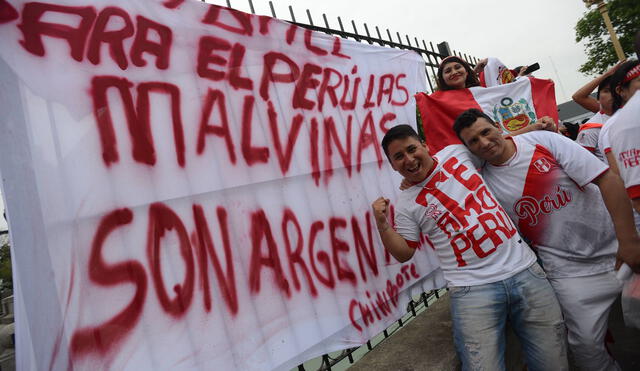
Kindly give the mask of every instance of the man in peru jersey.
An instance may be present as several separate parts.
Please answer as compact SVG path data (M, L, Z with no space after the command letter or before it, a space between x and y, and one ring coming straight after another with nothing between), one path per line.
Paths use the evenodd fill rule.
M640 214L640 92L640 65L637 65L635 68L628 72L622 82L628 84L628 93L632 96L619 111L619 123L610 129L609 136L613 156L616 160L620 175L624 182L629 198L633 201L633 206L636 212ZM636 33L635 42L635 49L638 59L640 59L640 31Z
M535 254L517 233L515 226L478 174L470 154L463 145L449 145L432 157L425 143L420 141L416 132L409 125L399 125L390 129L382 140L382 146L393 168L414 184L400 194L395 210L395 231L388 222L389 200L382 197L373 202L372 207L381 239L386 249L400 262L408 261L416 251L422 235L434 249L450 290L451 310L455 345L464 370L504 370L505 326L508 317L520 339L529 370L567 370L565 329L559 305L544 272L536 262Z
M622 289L622 284L615 276L616 251L634 270L640 268L640 239L635 230L630 204L625 198L623 183L608 167L579 145L560 135L544 132L533 132L513 137L504 138L491 118L478 110L467 110L456 119L454 129L464 144L476 155L487 162L482 169L483 178L512 219L517 223L520 233L532 241L562 307L568 331L569 344L578 367L587 370L604 370L619 369L604 347L608 316L611 306Z

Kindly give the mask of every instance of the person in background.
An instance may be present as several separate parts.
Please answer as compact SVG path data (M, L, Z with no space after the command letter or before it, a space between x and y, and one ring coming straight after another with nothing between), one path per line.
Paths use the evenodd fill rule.
M616 174L620 173L615 159L611 153L611 147L608 133L612 126L616 125L617 120L617 111L632 97L636 90L640 89L640 76L635 76L632 71L640 64L639 60L629 60L620 65L611 77L610 84L610 88L612 95L612 116L605 124L600 131L598 141L598 148L605 156L605 160Z
M606 350L604 341L611 307L622 290L622 284L615 275L616 252L635 270L640 270L640 239L634 226L631 208L625 196L622 180L582 147L562 136L540 131L507 138L503 137L499 128L491 118L477 109L469 109L456 118L454 130L471 152L486 162L481 171L482 177L515 223L523 236L531 241L554 289L563 311L568 331L568 341L578 367L582 370L614 370L619 368Z
M572 99L581 106L586 109L596 113L587 122L580 126L576 141L585 148L594 154L601 161L606 162L604 155L598 148L598 138L602 127L612 114L612 107L613 99L609 85L611 77L615 70L621 66L621 61L602 75L597 77L588 83L573 94ZM597 86L596 98L594 99L591 95Z
M386 250L400 262L411 260L424 235L434 249L449 288L455 347L462 363L462 370L504 370L505 326L509 320L522 345L528 370L564 370L568 369L566 353L566 332L558 302L544 272L538 264L534 253L517 232L515 226L484 184L476 169L478 165L464 146L459 144L449 145L432 157L427 146L409 125L398 125L388 130L382 141L382 147L393 169L402 175L412 185L401 193L395 208L395 231L388 219L389 199L380 197L371 204L381 240Z

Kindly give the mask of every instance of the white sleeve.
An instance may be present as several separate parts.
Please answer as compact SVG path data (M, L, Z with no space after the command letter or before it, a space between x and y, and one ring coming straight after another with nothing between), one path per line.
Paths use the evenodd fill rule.
M407 207L404 207L402 199L400 199L397 206L395 210L395 214L394 219L396 232L401 235L406 241L420 242L420 227L417 221L416 221L411 217L410 212Z
M612 151L616 159L620 173L630 198L633 199L640 198L640 94L636 93L632 99L627 103L616 126L609 131L609 135Z
M485 161L474 155L465 145L461 144L454 144L446 147L449 151L445 153L445 157L444 160L450 156L454 156L458 158L461 162L470 162L474 169L480 169L484 165Z
M611 150L609 140L609 130L611 126L611 124L607 125L605 124L601 130L599 134L598 141L598 148L603 155L606 155ZM615 121L611 121L612 124Z
M515 137L525 140L531 144L536 145L540 145L548 149L569 177L582 187L591 182L596 178L608 170L608 166L602 162L587 150L578 144L559 134L546 131L535 131Z
M577 137L576 142L588 150L592 152L597 148L599 134L600 130L591 129L587 129L580 132Z

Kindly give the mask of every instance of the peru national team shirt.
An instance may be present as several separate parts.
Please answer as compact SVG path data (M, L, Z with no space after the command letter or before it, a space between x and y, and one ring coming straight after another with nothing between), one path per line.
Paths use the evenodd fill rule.
M411 247L417 247L423 235L426 241L426 246L434 249L449 286L471 286L494 282L508 278L529 267L536 259L535 254L517 233L516 227L505 211L498 203L483 181L476 169L478 164L472 162L472 156L463 145L449 145L435 155L437 163L424 181L402 192L396 205L395 218L396 231L406 240Z
M504 164L496 166L487 163L482 171L485 180L513 220L517 221L519 232L530 239L540 258L549 277L578 277L614 270L617 241L611 219L604 204L599 188L590 182L606 171L608 167L583 148L561 135L544 131L537 131L509 138L516 144L516 153Z
M597 158L606 163L606 160L603 153L598 149L598 142L599 134L603 126L610 117L602 112L598 112L593 116L585 124L581 125L579 131L576 142L594 154Z
M605 155L611 151L611 146L609 140L609 132L612 126L617 122L617 118L620 111L619 110L611 116L605 123L601 129L598 138L598 149L603 155L605 163L608 164L608 160Z
M623 108L619 110L617 124L610 129L609 136L612 151L616 159L619 170L630 198L635 199L640 198L640 93L636 92Z

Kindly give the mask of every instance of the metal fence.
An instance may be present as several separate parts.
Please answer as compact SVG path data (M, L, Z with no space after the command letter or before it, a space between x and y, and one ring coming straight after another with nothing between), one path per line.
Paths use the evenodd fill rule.
M290 19L281 18L277 15L272 1L268 1L271 16L307 29L321 32L364 43L381 45L380 46L414 51L423 57L426 64L427 83L429 88L429 93L435 91L436 71L442 59L450 55L455 55L466 61L473 66L478 62L478 58L450 49L447 42L440 42L435 48L432 42L427 42L422 38L406 35L402 36L399 32L393 32L386 28L383 33L377 25L371 28L364 22L359 30L354 19L350 21L351 30L346 29L343 20L339 15L336 19L337 25L332 28L326 14L322 14L322 24L315 22L309 10L305 12L308 23L302 23L301 18L297 18L292 5L288 6ZM238 10L247 11L233 6L242 2L226 0L226 6ZM252 14L256 14L255 7L252 0L241 1L249 5L249 10ZM202 2L216 3L216 1L206 1Z
M306 8L306 16L308 23L301 23L296 15L292 6L288 7L290 19L278 18L272 1L268 1L271 17L277 18L304 28L333 35L363 43L376 44L380 46L414 51L422 57L426 64L427 83L431 93L436 90L435 82L437 78L437 69L442 59L450 55L455 55L466 61L473 66L478 62L477 58L455 51L451 51L447 42L443 42L437 45L437 51L432 42L427 43L424 39L420 39L405 34L403 38L399 32L392 33L387 27L384 31L385 39L379 27L375 25L372 29L364 22L359 31L355 21L350 21L352 31L346 29L341 17L337 17L337 28L331 26L326 14L322 14L322 26L315 22L309 10ZM332 354L324 354L320 359L319 370L330 370L338 364L347 363L352 364L357 361L356 356L360 357L370 351L383 340L391 336L399 329L422 312L446 290L434 290L428 293L423 293L409 302L406 314L393 325L385 329L382 333L371 339L364 346L351 348ZM253 0L247 0L250 13L256 14ZM226 0L226 6L238 10L247 11L234 6L231 0ZM299 371L306 371L305 364L297 366ZM347 367L339 367L343 369Z

